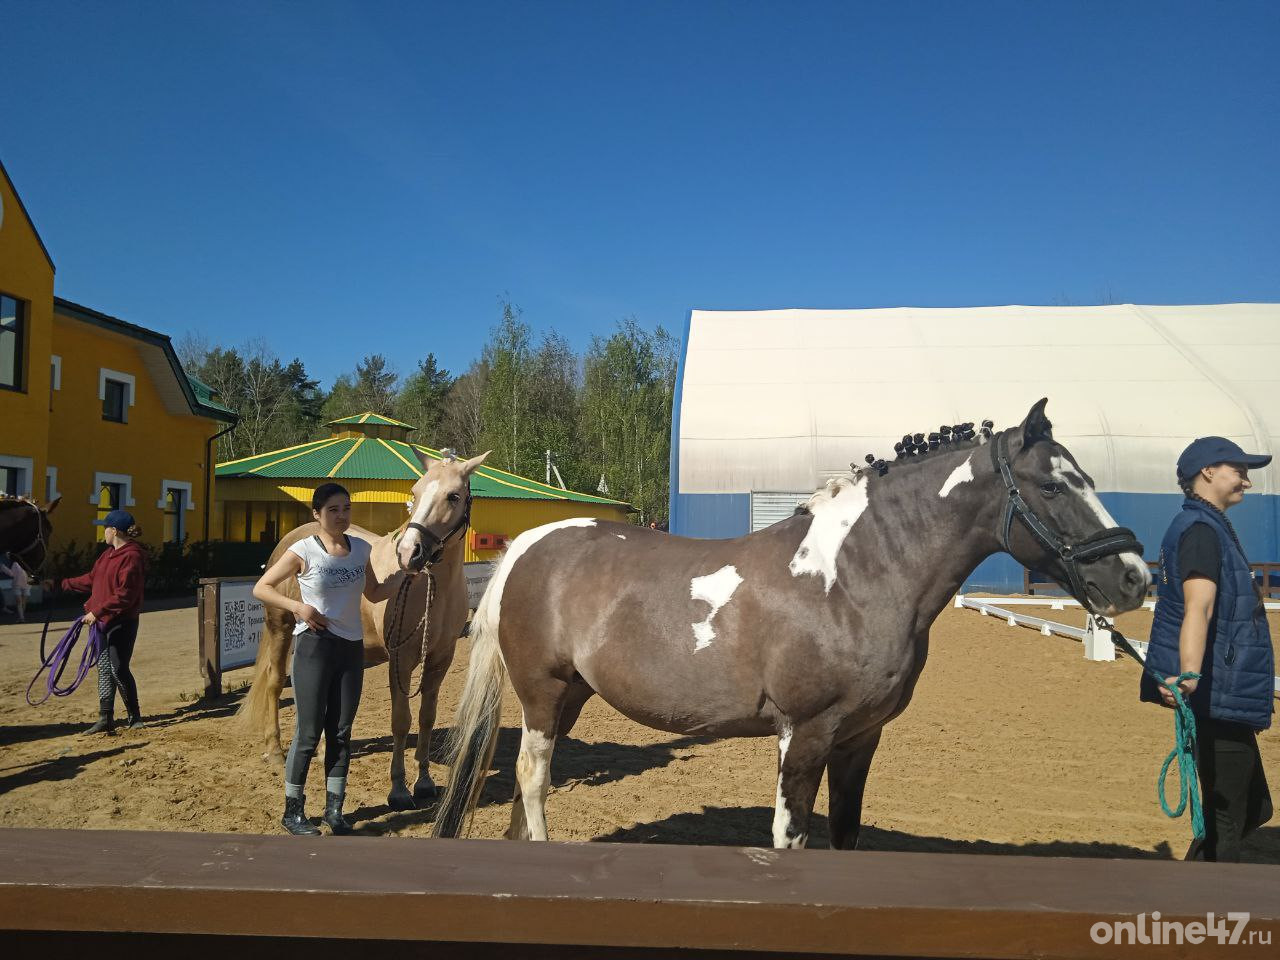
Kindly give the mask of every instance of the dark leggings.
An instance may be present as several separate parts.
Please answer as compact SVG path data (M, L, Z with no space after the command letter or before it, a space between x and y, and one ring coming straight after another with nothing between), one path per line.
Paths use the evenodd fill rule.
M1205 836L1203 840L1193 840L1185 859L1239 863L1243 838L1271 819L1273 809L1254 730L1244 725L1197 716L1196 757L1204 811Z
M136 640L140 620L134 618L112 621L105 629L106 639L98 660L98 688L101 713L113 713L115 693L119 690L129 717L139 717L139 709L137 685L129 666Z
M307 630L297 636L291 676L297 717L297 728L286 760L286 784L304 785L310 763L316 752L321 734L325 736L325 763L326 779L346 779L349 762L351 730L362 692L363 674L363 643Z

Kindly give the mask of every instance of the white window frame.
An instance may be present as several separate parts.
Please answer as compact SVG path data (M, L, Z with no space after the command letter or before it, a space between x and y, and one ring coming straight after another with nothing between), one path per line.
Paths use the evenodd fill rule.
M57 481L58 468L53 466L46 466L46 499L49 503L59 498L61 495L58 490Z
M58 355L51 355L51 389L60 391L61 387L62 371L62 358ZM103 389L105 394L105 385Z
M91 505L98 506L100 491L104 483L111 483L120 484L124 490L124 494L120 507L131 507L136 505L132 491L132 477L128 475L123 475L105 472L95 472L93 484L88 501Z
M135 405L136 393L136 381L134 375L106 368L99 368L99 382L98 397L101 402L105 402L106 384L108 380L122 383L126 388L126 408L124 422L128 421L127 410Z
M167 492L171 489L183 490L185 494L186 510L195 510L195 504L192 497L192 484L188 482L163 479L161 485L161 494L156 506L163 511L166 505Z
M32 497L34 463L33 458L13 456L0 454L0 467L18 470L19 474L18 492L20 496Z

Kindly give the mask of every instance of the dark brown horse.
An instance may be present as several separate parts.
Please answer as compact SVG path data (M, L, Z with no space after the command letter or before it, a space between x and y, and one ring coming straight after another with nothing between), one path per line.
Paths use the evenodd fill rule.
M56 508L61 498L57 498L43 505L26 498L1 497L0 502L0 555L7 553L12 557L34 578L44 563L52 530L52 525L49 516Z
M981 560L1004 549L1026 565L1051 573L1095 613L1111 615L1140 605L1151 579L1133 534L1116 527L1094 493L1092 482L1065 448L1055 442L1041 400L1019 427L999 433L959 431L960 441L936 443L830 483L811 497L801 514L735 540L696 540L590 519L560 521L520 534L496 569L473 621L469 672L452 737L454 768L436 820L436 835L457 835L476 803L496 740L504 680L508 674L524 712L509 838L546 839L545 801L555 738L570 731L585 702L596 693L625 715L649 727L681 734L778 737L778 772L773 839L776 846L804 846L814 800L824 771L829 778L832 846L855 847L866 777L884 725L906 708L927 655L930 625Z

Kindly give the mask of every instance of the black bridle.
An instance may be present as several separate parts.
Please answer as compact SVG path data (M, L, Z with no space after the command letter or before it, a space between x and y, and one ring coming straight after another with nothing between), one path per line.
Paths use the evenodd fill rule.
M439 537L431 531L424 525L411 520L406 525L406 531L410 529L418 531L423 540L425 549L427 543L432 543L426 564L427 568L438 563L448 542L469 526L472 500L469 490L464 509L461 517L443 537Z
M10 549L7 551L23 568L31 577L36 577L47 556L47 542L45 536L45 514L36 503L22 498L19 502L31 507L35 512L36 528L34 537L27 546L19 550ZM40 563L33 566L23 557L38 547L42 547L42 554Z
M997 529L997 535L1002 549L1010 553L1009 538L1014 518L1020 519L1032 535L1045 549L1049 555L1057 559L1064 567L1073 597L1087 604L1085 584L1079 565L1128 551L1143 555L1143 546L1130 529L1122 527L1106 528L1076 544L1069 544L1037 516L1021 495L1013 476L1008 453L1008 431L997 434L991 445L992 460L1006 487L1008 495Z

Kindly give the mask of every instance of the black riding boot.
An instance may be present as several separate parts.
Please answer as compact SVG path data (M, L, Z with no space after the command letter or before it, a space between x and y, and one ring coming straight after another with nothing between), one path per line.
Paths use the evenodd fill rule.
M113 703L109 701L100 701L98 721L84 731L84 735L90 735L102 733L111 734L114 728L113 713Z
M315 836L320 834L320 830L309 822L304 811L305 797L285 797L285 812L281 819L282 826L291 834L297 836Z
M342 810L345 795L326 792L326 806L323 820L330 828L333 835L344 835L352 832L352 824L343 817Z

